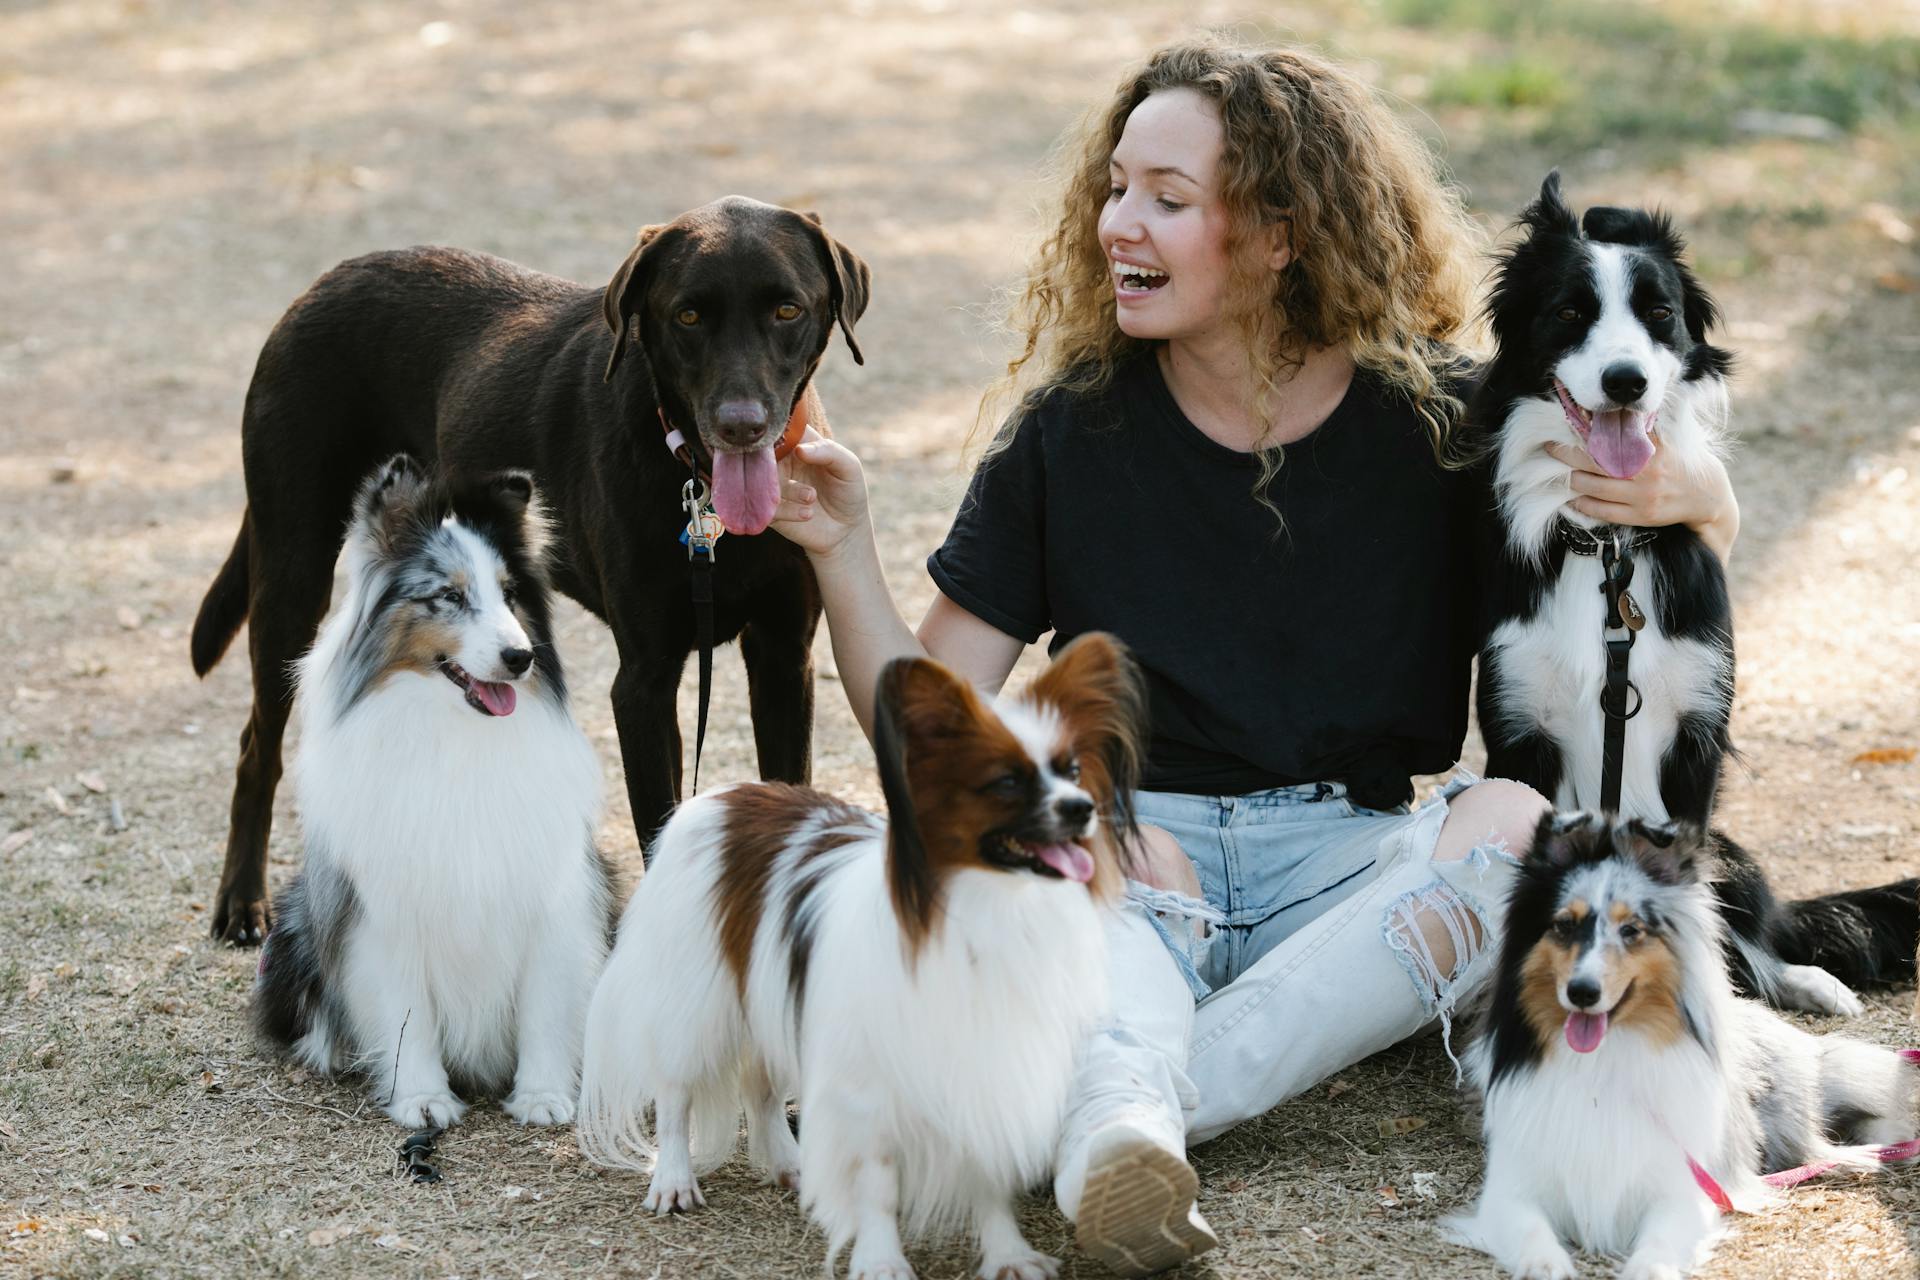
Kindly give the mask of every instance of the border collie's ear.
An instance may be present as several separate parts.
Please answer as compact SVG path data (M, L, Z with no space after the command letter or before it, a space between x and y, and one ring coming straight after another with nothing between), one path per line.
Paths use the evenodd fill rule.
M605 290L603 301L603 312L614 341L602 381L610 381L623 355L628 337L629 321L644 291L649 248L656 243L666 225L650 225L639 230L636 244Z
M1694 884L1701 879L1704 840L1700 827L1690 823L1652 822L1634 819L1624 824L1621 832L1626 848L1652 877L1665 884Z
M854 324L867 308L870 292L871 271L863 260L825 230L817 212L800 213L802 231L812 239L821 258L829 282L833 321L838 323L847 346L856 364L864 365L864 358L855 336Z
M1055 707L1070 730L1083 785L1094 798L1124 870L1133 871L1138 840L1138 825L1133 803L1143 757L1146 732L1146 698L1138 668L1122 641L1104 632L1088 632L1068 643L1034 682L1028 697Z
M878 679L875 696L873 738L877 767L888 810L889 828L888 875L896 910L910 939L919 940L931 926L938 892L919 821L913 774L915 750L933 755L941 738L958 734L977 712L977 698L969 687L939 664L923 658L897 658L887 664Z
M1562 194L1559 169L1555 168L1544 178L1538 198L1521 211L1519 220L1532 234L1545 233L1559 234L1578 239L1582 235L1579 221L1566 203Z

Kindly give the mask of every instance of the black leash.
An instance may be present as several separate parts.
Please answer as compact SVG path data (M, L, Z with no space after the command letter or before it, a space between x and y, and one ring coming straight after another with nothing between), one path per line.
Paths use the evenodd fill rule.
M1624 759L1624 733L1626 722L1639 713L1644 699L1629 677L1629 657L1637 634L1646 619L1628 590L1634 574L1633 548L1648 539L1623 540L1617 536L1595 542L1604 574L1600 588L1607 600L1603 618L1603 639L1606 649L1605 679L1599 702L1604 715L1603 753L1600 810L1619 813Z

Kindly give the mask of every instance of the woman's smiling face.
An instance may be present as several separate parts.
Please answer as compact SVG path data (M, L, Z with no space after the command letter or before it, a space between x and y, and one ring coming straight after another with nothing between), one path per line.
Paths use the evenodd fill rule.
M1192 89L1178 88L1153 93L1133 109L1110 159L1110 191L1097 225L1099 240L1112 269L1119 328L1137 339L1205 339L1224 325L1231 265L1228 249L1229 215L1218 189L1218 174L1225 141L1220 115L1212 101Z

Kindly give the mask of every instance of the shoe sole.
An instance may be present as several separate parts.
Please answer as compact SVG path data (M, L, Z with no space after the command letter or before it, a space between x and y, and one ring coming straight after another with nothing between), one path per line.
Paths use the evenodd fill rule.
M1146 1276L1172 1267L1217 1246L1219 1240L1195 1207L1198 1179L1191 1167L1178 1154L1143 1138L1122 1136L1107 1150L1096 1149L1089 1155L1088 1172L1076 1220L1076 1242L1080 1250L1124 1277Z

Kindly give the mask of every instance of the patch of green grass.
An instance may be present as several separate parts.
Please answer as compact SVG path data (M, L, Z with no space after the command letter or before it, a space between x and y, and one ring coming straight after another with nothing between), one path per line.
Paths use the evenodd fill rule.
M1445 73L1435 78L1430 91L1430 99L1437 105L1457 105L1518 108L1555 106L1567 97L1570 87L1564 74L1550 65L1524 57L1492 65L1476 64Z

